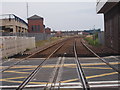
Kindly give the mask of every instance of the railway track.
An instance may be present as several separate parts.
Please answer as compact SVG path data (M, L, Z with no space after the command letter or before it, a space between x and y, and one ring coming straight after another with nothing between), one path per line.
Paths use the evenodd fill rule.
M84 90L90 90L90 88L87 80L81 65L80 60L78 60L77 51L76 45L76 41L75 39L74 45L74 49L75 59L77 66L78 76L80 80L81 78L83 89Z
M43 62L38 65L30 74L23 82L24 83L19 84L21 85L15 90L22 90L29 82L38 72L45 63L46 59L47 60L55 53L64 45L64 43L61 45L52 52L48 57L43 60Z
M83 62L85 61L82 61L82 57L78 57L78 56L80 52L79 50L85 50L86 48L86 53L94 55L99 60L108 67L112 69L114 71L120 74L119 69L117 69L108 62L103 58L102 58L98 55L85 44L84 41L77 40L73 40L71 49L70 49L74 55L71 56L75 56L74 57L73 61L68 64L73 65L75 65L76 69L77 79L78 77L77 81L78 79L77 83L63 83L62 77L64 70L63 70L66 65L65 63L66 59L66 55L67 53L65 51L61 53L64 53L62 54L57 58L59 59L54 61L56 61L52 67L53 68L52 71L48 72L50 73L49 78L49 79L44 85L40 86L37 87L42 88L42 90L60 90L61 88L73 86L73 87L78 88L78 86L80 90L88 90L92 89L97 86L96 83L98 84L100 82L96 82L94 83L89 81L88 79L89 77L88 78L85 68L87 67L83 67ZM57 53L58 54L61 49L65 49L63 48L64 46L67 42L62 42L60 43L54 47L56 49L52 50L48 50L49 54L43 61L39 63L40 64L36 66L38 67L35 67L24 80L21 81L23 82L19 84L21 85L16 86L15 89L18 90L22 90L26 88L30 88L29 85L31 83L33 83L34 77L39 76L39 72L40 73L42 68L46 65L50 66L52 64L46 64L47 61L51 62L50 61L49 59ZM39 56L39 52L39 51L33 54L33 55L28 57L23 60L25 60L33 56L35 57L36 55L34 54L38 54L37 56ZM9 69L15 65L17 65L15 64L12 66L11 66L5 70L5 71ZM105 84L108 82L102 82L100 83L105 83ZM83 49L78 49L81 47ZM74 61L76 63L71 63ZM49 48L49 49L53 46L47 48ZM64 48L66 49L68 49L68 48ZM78 45L80 44L81 46ZM88 64L90 65L89 62ZM114 82L109 82L112 83Z
M75 41L74 45L75 59L76 57L75 61L76 59L77 68L79 79L81 79L83 88L83 90L90 90L92 88L92 84L91 86L90 83L87 81L85 72L84 71L82 68L81 63L80 61L82 60L78 59L77 52L76 43ZM118 72L118 77L120 73L119 67L118 69L113 66L106 60L98 55L84 43L83 39L82 41L79 41L82 43L83 47L84 47L96 57L104 63L106 64L106 66L110 67L112 69L116 72ZM119 59L117 58L116 58L117 60Z
M46 50L50 48L53 47L58 44L65 41L61 41L51 45L47 47L37 51L37 52L35 52L28 56L22 59L19 60L14 63L10 65L9 66L1 70L0 72L3 72L9 69L12 67L32 57L33 56L41 52L45 51ZM4 64L5 62L1 63L1 64ZM6 61L6 62L9 62L9 61ZM66 41L66 40L65 40ZM14 59L13 59L14 60Z
M86 48L94 55L98 58L100 59L98 60L100 60L106 64L108 66L120 74L120 70L117 69L108 62L103 58L98 55L91 49L84 43L83 43L83 39L81 43L84 44L82 45L86 47L84 48Z

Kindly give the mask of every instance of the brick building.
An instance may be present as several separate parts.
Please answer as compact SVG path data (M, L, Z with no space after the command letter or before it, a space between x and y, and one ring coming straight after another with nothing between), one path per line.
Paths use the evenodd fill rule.
M43 17L41 17L37 15L34 15L28 18L28 32L31 33L44 33L45 25L44 26L44 21Z
M105 33L104 31L105 37L105 44L106 46L119 52L120 54L120 0L117 0L117 2L110 2L110 0L108 0L105 2L102 1L104 0L99 0L97 3L97 13L103 13L104 15L104 19Z
M47 28L49 27L45 28L45 33L47 34L51 34L51 28Z

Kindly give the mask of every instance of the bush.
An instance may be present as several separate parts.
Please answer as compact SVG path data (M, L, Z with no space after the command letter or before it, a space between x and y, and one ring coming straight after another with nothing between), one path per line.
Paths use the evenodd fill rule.
M94 37L86 37L84 38L88 43L89 44L95 46L100 46L100 44L98 40L98 38L94 39L92 38Z

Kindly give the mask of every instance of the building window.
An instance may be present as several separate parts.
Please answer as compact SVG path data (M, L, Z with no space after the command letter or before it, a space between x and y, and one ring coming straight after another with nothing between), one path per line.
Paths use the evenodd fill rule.
M32 31L40 31L40 25L32 25Z
M38 25L38 31L40 31L40 25Z
M35 31L36 28L35 25L32 25L32 31Z
M32 26L32 30L30 31L34 31L34 26Z

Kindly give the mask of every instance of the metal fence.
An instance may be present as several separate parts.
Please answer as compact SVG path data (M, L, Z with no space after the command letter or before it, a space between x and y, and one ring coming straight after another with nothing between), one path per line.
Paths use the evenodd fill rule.
M13 36L26 37L35 37L36 42L37 41L42 40L46 40L52 37L53 37L53 35L44 33L12 33L6 32L2 32L1 31L0 36Z

